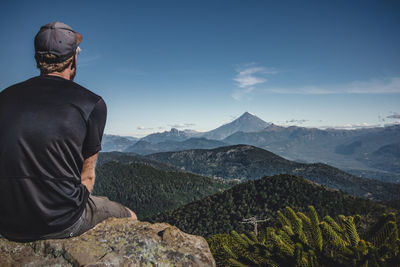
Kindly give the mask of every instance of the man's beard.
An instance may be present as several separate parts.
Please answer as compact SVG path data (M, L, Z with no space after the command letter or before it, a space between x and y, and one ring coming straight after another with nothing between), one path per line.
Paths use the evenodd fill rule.
M76 73L77 64L76 63L75 56L72 62L70 77L70 80L73 81L75 77Z

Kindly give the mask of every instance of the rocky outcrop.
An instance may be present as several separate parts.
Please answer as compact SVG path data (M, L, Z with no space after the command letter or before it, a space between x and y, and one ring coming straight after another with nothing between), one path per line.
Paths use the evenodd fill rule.
M43 240L26 243L20 243L9 241L4 238L0 238L0 266L215 266L215 262L206 241L203 237L191 235L183 232L177 228L166 223L152 223L124 219L110 218L80 236L66 239L59 239Z

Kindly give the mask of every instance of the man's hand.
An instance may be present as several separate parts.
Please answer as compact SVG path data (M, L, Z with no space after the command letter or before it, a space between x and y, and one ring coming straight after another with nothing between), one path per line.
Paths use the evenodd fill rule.
M98 155L98 153L97 153L92 156L88 158L84 161L82 170L81 175L81 181L83 185L85 185L89 192L91 192L93 188L95 180L95 170L96 162Z

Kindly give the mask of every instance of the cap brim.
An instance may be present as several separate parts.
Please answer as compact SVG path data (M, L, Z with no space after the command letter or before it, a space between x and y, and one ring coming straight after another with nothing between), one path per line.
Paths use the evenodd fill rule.
M81 34L77 32L75 32L77 45L79 45L81 42L83 38Z

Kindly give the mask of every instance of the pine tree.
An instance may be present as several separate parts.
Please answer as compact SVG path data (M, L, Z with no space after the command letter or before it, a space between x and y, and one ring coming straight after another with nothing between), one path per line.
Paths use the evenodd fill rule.
M258 236L253 233L247 235L238 233L234 231L229 235L231 239L220 240L224 243L219 247L227 258L222 262L217 259L217 264L223 266L325 266L400 266L400 241L394 213L385 214L377 224L370 229L363 239L357 231L357 226L361 219L360 216L349 216L339 215L336 221L331 216L325 216L323 221L319 221L318 215L313 206L308 206L308 215L300 212L295 213L290 207L286 207L284 211L277 211L277 219L281 226L277 228L269 227ZM209 245L213 254L221 255L215 249L215 245ZM215 235L210 240L215 243Z

